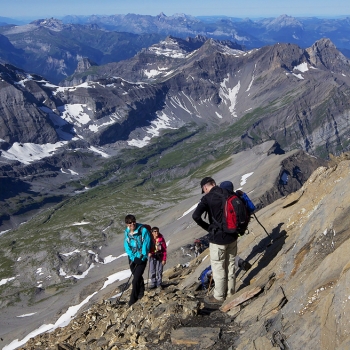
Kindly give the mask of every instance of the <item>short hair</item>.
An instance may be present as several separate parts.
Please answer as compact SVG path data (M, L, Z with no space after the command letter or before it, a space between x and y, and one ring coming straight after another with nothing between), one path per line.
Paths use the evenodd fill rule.
M126 215L125 219L125 223L128 224L132 224L130 223L136 222L136 217L134 215L128 214L130 215Z

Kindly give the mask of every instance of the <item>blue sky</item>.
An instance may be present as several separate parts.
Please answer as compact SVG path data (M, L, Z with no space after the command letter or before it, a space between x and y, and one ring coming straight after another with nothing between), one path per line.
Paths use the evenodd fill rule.
M36 18L57 17L71 14L82 15L100 14L105 15L134 13L139 14L157 15L162 12L169 16L178 13L183 13L194 16L207 15L224 15L236 17L248 17L252 18L274 16L285 14L292 16L329 16L350 15L350 0L295 0L291 1L281 0L200 0L153 0L149 1L145 0L0 0L1 7L0 16L16 18L21 17L32 17Z

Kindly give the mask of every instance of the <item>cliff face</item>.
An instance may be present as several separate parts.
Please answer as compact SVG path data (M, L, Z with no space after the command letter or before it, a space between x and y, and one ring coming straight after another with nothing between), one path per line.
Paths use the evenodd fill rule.
M251 262L252 268L247 272L237 271L237 293L225 301L219 311L206 308L202 302L203 292L198 289L198 274L209 264L208 249L186 267L179 265L165 272L165 288L161 291L148 291L143 299L130 308L125 305L129 290L124 293L119 305L115 304L115 298L103 300L78 317L67 326L31 339L22 349L138 349L142 348L165 349L179 349L186 345L191 349L203 348L222 349L231 346L236 349L268 349L272 348L287 349L349 349L350 339L347 330L349 307L349 283L350 215L349 211L350 193L346 190L350 177L349 170L350 162L345 154L344 159L334 159L332 167L319 167L298 191L278 200L257 212L258 222L254 219L250 225L250 233L239 239L239 255ZM264 224L267 234L258 223Z
M81 85L60 87L51 84L38 76L28 74L8 65L0 66L1 87L0 104L0 141L2 150L10 148L15 142L40 144L57 143L61 140L70 141L76 136L94 146L109 147L118 143L125 148L133 140L153 139L155 126L161 125L162 129L178 128L187 124L206 125L212 130L224 129L229 125L236 126L231 138L242 141L242 148L262 143L268 140L277 140L285 150L301 149L325 159L329 153L339 154L349 149L347 138L350 106L347 98L350 84L350 64L329 39L321 39L306 50L292 44L279 44L245 52L238 46L226 41L205 40L201 38L186 41L178 38L169 37L163 41L153 45L127 60L97 67L89 59L81 59L75 75L70 78Z

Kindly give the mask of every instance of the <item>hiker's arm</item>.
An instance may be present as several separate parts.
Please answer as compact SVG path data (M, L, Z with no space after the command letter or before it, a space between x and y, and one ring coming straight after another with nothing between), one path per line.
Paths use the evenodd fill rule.
M204 198L202 198L202 199L199 203L192 216L193 220L201 227L205 230L208 231L209 225L210 224L206 222L202 219L202 215L206 212L207 212L207 207L205 203Z
M142 260L145 261L147 260L148 255L150 251L151 244L151 240L150 235L148 231L144 226L141 233L143 237L142 252Z
M133 257L132 249L131 251L130 247L128 243L128 240L127 233L124 233L124 248L126 253L133 262L134 255Z
M167 256L167 248L166 243L164 237L163 238L161 242L163 256L162 260L162 264L165 265Z

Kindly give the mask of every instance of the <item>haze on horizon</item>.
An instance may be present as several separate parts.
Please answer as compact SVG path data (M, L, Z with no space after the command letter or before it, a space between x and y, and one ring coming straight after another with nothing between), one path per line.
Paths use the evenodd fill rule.
M92 0L62 0L58 1L42 0L1 0L1 17L18 18L43 18L54 17L58 18L68 15L103 15L126 14L130 13L155 16L162 12L168 16L178 13L195 16L226 16L242 18L275 17L285 14L296 17L310 16L321 17L334 17L350 15L350 2L343 0L307 0L295 0L292 2L286 2L278 0L252 0L244 2L235 0L220 0L216 2L205 0L200 2L193 0L179 0L175 2L160 0L152 0L150 3L143 0L131 0L127 1L115 0L102 0L98 1Z

